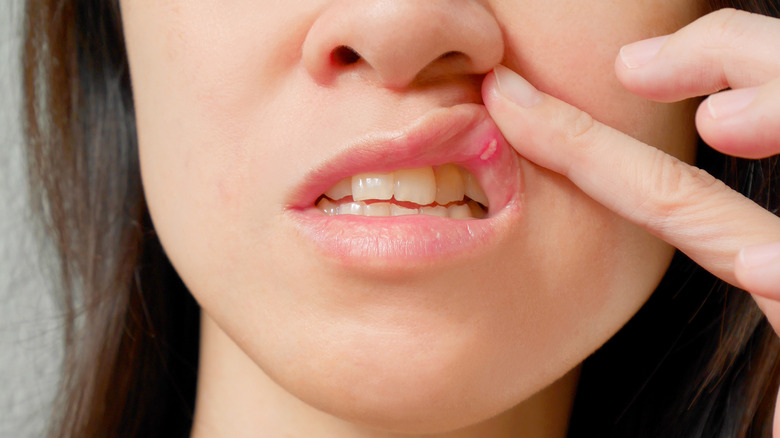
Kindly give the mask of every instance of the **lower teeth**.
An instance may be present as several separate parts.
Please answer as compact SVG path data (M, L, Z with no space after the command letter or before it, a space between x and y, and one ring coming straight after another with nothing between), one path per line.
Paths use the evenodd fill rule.
M349 202L335 203L324 196L315 206L326 215L332 216L341 215L352 215L378 217L384 217L410 215L424 215L463 220L484 218L486 214L485 209L477 202L470 200L465 203L455 203L444 206L438 205L414 207L410 208L387 202L376 202L372 203L360 202Z

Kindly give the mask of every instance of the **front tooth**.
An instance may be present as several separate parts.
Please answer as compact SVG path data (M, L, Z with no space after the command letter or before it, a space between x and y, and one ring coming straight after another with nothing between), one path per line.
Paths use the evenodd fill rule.
M473 218L471 214L471 209L467 205L463 204L453 204L446 209L448 209L449 217L453 219L468 219Z
M435 206L425 206L420 208L420 213L422 214L447 218L449 217L448 211L446 207L439 205Z
M465 195L472 199L487 207L488 205L488 200L487 196L481 186L476 179L471 173L467 173L465 179Z
M371 216L375 217L382 216L391 216L391 203L371 203L371 204L367 204L363 210L365 216Z
M390 200L393 196L393 173L364 173L356 175L351 178L351 188L352 196L355 201L359 201L372 199L381 200Z
M339 200L349 196L352 194L352 177L346 177L341 180L323 194L333 200Z
M363 211L365 204L361 202L351 202L349 203L345 203L340 205L338 211L339 215L363 215Z
M339 206L335 203L326 198L322 198L317 204L316 207L321 210L324 214L333 216L339 214Z
M436 168L435 173L437 191L435 201L438 205L445 205L451 202L461 201L465 194L465 185L458 166L451 164L446 164Z
M432 167L431 166L414 169L399 170L394 172L394 177L395 183L394 194L396 201L406 201L422 205L427 205L433 203L436 197L436 178Z
M414 209L406 208L395 204L391 204L391 213L390 211L391 216L414 215L419 214L419 209Z

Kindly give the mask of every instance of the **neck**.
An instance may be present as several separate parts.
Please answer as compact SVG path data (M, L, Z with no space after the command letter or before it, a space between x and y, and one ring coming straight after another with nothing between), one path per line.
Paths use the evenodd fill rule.
M266 375L207 315L202 318L198 391L192 438L205 438L229 436L239 438L266 436L287 436L365 438L408 437L350 423L309 406L290 394ZM499 415L478 424L457 430L432 436L439 438L494 437L565 438L579 372L575 369L537 394Z

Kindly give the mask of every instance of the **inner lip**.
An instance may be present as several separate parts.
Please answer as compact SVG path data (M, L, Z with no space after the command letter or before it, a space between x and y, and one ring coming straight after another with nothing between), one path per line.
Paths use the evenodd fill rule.
M289 197L288 209L297 211L314 210L317 202L323 199L324 193L344 178L368 172L392 172L429 166L435 167L450 163L461 167L472 174L484 191L488 201L484 206L489 208L491 216L509 204L520 192L520 183L518 157L503 137L483 105L468 103L430 111L411 125L396 131L369 134L346 145L335 156L308 172L302 184L295 188Z

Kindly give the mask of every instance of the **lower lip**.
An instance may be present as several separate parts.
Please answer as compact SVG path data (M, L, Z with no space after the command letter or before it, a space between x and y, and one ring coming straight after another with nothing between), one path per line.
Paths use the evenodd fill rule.
M392 268L409 269L428 267L432 264L449 263L480 257L496 246L520 220L521 211L519 199L514 199L498 212L485 219L459 220L422 215L387 217L374 217L343 215L327 216L314 209L288 211L299 234L314 245L327 260L350 268Z
M447 124L424 128L423 132L415 134L417 143L428 141L445 129L462 129L452 126L456 124L467 128L454 141L460 143L461 149L443 151L444 143L430 147L428 155L406 149L401 155L412 157L407 161L397 159L389 164L398 168L413 167L450 162L461 165L479 177L483 187L491 197L489 202L496 207L483 219L461 220L425 215L374 217L346 215L327 216L312 205L311 193L321 193L327 187L314 185L306 188L296 206L283 211L305 242L303 247L312 244L325 263L353 270L368 270L372 273L402 271L407 272L437 266L459 264L483 257L497 248L521 222L523 185L517 156L503 138L483 107L471 105L452 111L447 117ZM498 148L484 158L482 148L488 138L499 140ZM344 173L367 167L368 163L350 161ZM402 142L395 146L401 149L413 145ZM338 177L344 176L331 170Z

